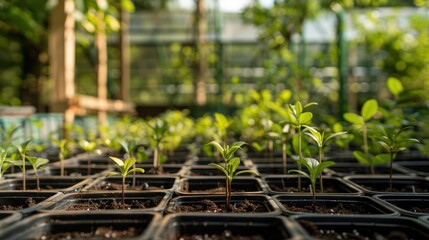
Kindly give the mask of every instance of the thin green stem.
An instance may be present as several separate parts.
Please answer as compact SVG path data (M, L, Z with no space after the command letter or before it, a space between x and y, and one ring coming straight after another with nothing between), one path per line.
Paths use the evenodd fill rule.
M301 139L302 141L301 125L298 125L298 144L299 160L303 159L302 152L302 144ZM301 176L299 173L298 178L298 192L301 192ZM298 170L301 171L302 169L301 163L298 162Z
M322 194L324 191L323 181L322 172L319 177L320 185L320 190ZM319 148L319 164L323 163L322 162L323 155L322 148Z

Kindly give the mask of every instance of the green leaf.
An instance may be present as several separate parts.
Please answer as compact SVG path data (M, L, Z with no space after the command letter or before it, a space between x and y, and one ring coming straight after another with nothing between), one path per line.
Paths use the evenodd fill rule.
M372 165L382 165L390 162L390 154L379 154L373 157L373 161Z
M295 108L296 116L300 116L303 111L303 108L301 102L297 101L294 106Z
M109 172L106 176L107 177L118 175L120 174L120 173L113 171Z
M364 165L370 165L370 161L369 160L365 154L365 153L358 151L353 151L353 155L358 161L360 163Z
M119 167L122 167L124 164L123 160L120 159L115 157L110 156L109 158L113 160Z
M399 96L403 91L404 89L402 84L400 80L396 78L392 77L389 77L387 80L387 86L390 92L391 93L395 96Z
M355 113L348 112L350 113L344 113L343 116L345 120L353 124L363 124L364 122L361 116L360 116Z
M208 143L208 145L212 145L215 146L220 153L224 152L224 149L218 142L214 141L210 141L212 142Z
M308 179L312 179L311 178L306 172L299 170L298 170L292 169L294 170L289 170L288 173L297 173L302 175L308 178Z
M343 135L348 133L346 132L338 132L334 133L330 135L327 137L326 136L325 142L326 142L331 139L338 136Z
M370 99L365 102L361 110L361 115L364 120L364 121L368 121L370 119L375 115L378 110L378 102L374 99Z
M311 102L307 104L302 108L304 109L314 105L318 105L318 103L316 102Z
M228 168L229 166L228 172L231 174L235 173L235 172L238 167L240 163L240 159L237 157L235 157L231 159L228 163Z
M248 173L256 175L258 175L255 171L251 170L241 170L243 171L239 171L234 174L234 176L235 176Z
M129 158L125 160L124 163L123 168L125 173L128 173L129 172L129 168L130 170L136 162L137 161L133 158Z
M301 114L298 119L301 124L306 124L310 122L313 117L313 114L310 112L305 112Z
M209 165L216 167L218 169L223 172L225 176L228 176L228 172L224 169L225 168L215 163L209 163Z
M136 172L145 173L145 170L142 168L134 168L129 171L127 172L130 173Z

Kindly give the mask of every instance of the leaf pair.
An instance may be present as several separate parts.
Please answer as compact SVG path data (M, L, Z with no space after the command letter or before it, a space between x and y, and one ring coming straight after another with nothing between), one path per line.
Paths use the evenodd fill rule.
M369 120L377 113L378 109L378 102L374 99L368 99L364 104L361 110L361 114L359 115L355 113L349 112L344 114L343 116L345 120L353 124L359 125L363 125Z
M309 173L299 170L291 170L287 171L290 173L294 172L302 175L310 179L311 182L314 188L315 182L316 184L317 179L324 169L331 166L335 164L333 161L324 161L320 163L316 159L312 158L303 158L305 159L301 159L295 160L299 163L300 163L306 167Z
M107 176L112 176L120 174L124 180L128 174L129 175L130 173L137 172L144 173L145 171L144 169L140 168L132 168L136 161L134 158L129 158L124 161L118 158L114 157L109 157L118 165L119 169L119 172L113 171L109 172Z

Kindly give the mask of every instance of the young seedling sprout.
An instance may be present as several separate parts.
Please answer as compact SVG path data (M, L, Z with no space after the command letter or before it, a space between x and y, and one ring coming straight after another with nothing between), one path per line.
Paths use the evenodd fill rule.
M299 159L296 161L304 165L307 169L309 173L307 173L301 170L291 170L287 171L290 173L293 172L297 173L306 177L310 180L311 184L312 202L313 213L316 209L316 204L315 206L316 201L315 194L316 188L315 190L317 178L319 177L324 169L331 166L335 164L333 161L324 161L320 163L316 159L312 158L305 158L303 159Z
M412 128L410 126L408 127L404 127L396 131L387 132L384 128L381 128L382 134L383 135L377 136L376 135L376 140L377 138L379 144L389 153L390 157L390 161L389 182L389 190L392 191L392 180L393 162L398 152L403 151L407 149L407 145L412 142L416 143L420 142L417 139L404 137L404 136L400 135L403 134L405 130Z
M231 146L224 144L223 147L216 141L213 141L207 144L214 145L222 157L224 161L224 166L214 163L208 164L215 167L224 173L226 181L225 180L226 187L225 185L226 207L228 212L230 209L231 189L233 178L241 174L247 173L256 174L256 172L249 170L236 171L240 163L240 157L233 157L234 153L242 147L246 143L241 141L233 143Z
M147 124L152 131L152 134L150 134L151 139L152 138L154 146L153 159L153 166L155 173L159 174L163 172L162 168L160 164L160 158L161 144L164 139L168 133L169 131L169 127L167 123L163 120L159 118L156 118L153 124L147 123Z
M302 148L302 129L303 125L310 123L314 115L310 112L304 112L305 109L309 107L318 104L315 102L311 102L303 106L302 106L301 102L297 101L294 105L290 104L289 103L289 108L291 112L290 121L289 123L297 130L298 134L298 159L303 159ZM301 191L301 179L299 176L298 181L298 191ZM298 170L301 170L301 165L299 160L298 163Z
M20 145L16 145L15 147L16 147L19 153L21 158L21 163L17 165L22 167L22 179L23 191L26 191L26 159L27 159L26 155L29 150L29 145L31 141L31 139L26 141Z
M59 139L51 138L52 142L56 144L58 147L58 156L60 163L60 175L61 177L64 176L64 160L68 153L67 144L68 144L68 140L66 139Z
M40 190L40 180L39 176L38 171L42 166L50 162L49 161L49 160L44 158L32 157L27 157L27 158L29 162L32 166L34 171L35 171L36 181L36 187L39 192Z
M361 114L359 115L355 113L349 112L343 115L344 119L349 122L356 126L362 130L363 140L363 148L364 152L358 151L354 151L353 154L358 161L366 165L370 165L371 174L375 173L374 169L377 159L369 154L367 126L367 122L377 113L378 109L378 102L374 99L370 99L365 102L361 110Z
M318 149L318 157L319 165L322 161L323 157L323 150L327 144L329 140L330 140L336 137L348 133L346 132L339 132L333 133L329 135L325 135L325 132L320 133L319 131L312 127L308 126L303 126L309 131L304 133L311 138L317 145ZM320 178L319 180L321 193L323 193L323 179L322 174L320 174Z
M116 175L120 174L122 178L122 185L121 189L122 197L122 204L125 209L125 180L127 176L131 173L136 172L144 173L145 171L144 169L140 168L132 168L136 161L134 158L128 158L124 161L118 158L114 157L109 157L118 165L119 169L119 172L113 171L112 171L108 173L107 177Z
M87 174L88 176L91 175L91 153L96 151L97 149L97 143L94 141L82 140L78 142L80 143L79 144L80 148L86 152L88 156L87 163Z
M0 180L1 180L4 174L12 165L11 160L7 158L8 154L7 150L0 148Z

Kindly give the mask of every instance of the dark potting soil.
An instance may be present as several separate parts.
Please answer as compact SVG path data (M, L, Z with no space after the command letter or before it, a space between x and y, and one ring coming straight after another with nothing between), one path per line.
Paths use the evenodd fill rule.
M305 193L311 193L310 188L310 187L301 186L301 191L298 191L298 189L299 188L290 186L280 187L276 184L269 184L269 187L274 191L283 192L294 193L298 192ZM344 192L344 190L333 185L334 186L324 186L323 192L326 193L340 193ZM318 185L316 188L316 193L320 193L320 190Z
M315 211L313 209L312 202L294 203L296 202L282 202L282 205L289 211L296 213L309 213L332 214L374 214L380 212L376 212L371 208L366 205L367 204L361 203L362 204L347 202L342 203L340 202L331 202L327 203L323 202L316 202Z
M0 210L3 211L13 211L20 210L34 206L34 205L38 203L33 199L32 198L28 198L25 202L24 204L12 205L0 205Z
M188 182L184 184L183 189L184 192L193 193L197 193L214 194L225 193L226 191L225 186L221 185L218 185L220 186L214 188L200 189L190 189L189 182ZM232 188L231 191L234 192L246 192L255 191L255 186L249 186L247 189L246 186L241 185L239 189L236 189Z
M322 240L366 240L370 239L383 240L408 240L410 239L407 234L399 230L391 231L387 233L381 233L377 232L374 228L369 227L366 231L359 231L358 229L354 229L347 231L339 230L331 229L333 228L327 229L320 229L313 223L309 221L300 220L299 222L307 231L310 235Z
M140 234L142 230L131 227L122 230L118 230L114 229L110 226L109 227L101 226L96 228L90 232L82 232L78 231L68 232L52 233L43 235L37 238L34 238L34 240L54 240L83 239L87 238L114 239L122 239L127 238L134 237Z
M395 186L394 184L391 190L387 185L387 187L383 186L370 186L362 184L361 185L362 187L370 191L387 192L404 192L423 193L427 193L429 189L428 188L427 186L417 185L410 184L408 185Z
M121 184L113 183L107 183L105 184L94 186L90 189L93 190L110 190L114 191L123 189ZM132 187L134 186L125 185L125 190L133 190L137 191L144 190L164 190L164 188L157 187L153 186L140 185L136 186Z
M66 209L66 211L83 210L101 210L124 209L128 209L126 210L135 209L143 209L155 207L161 202L162 198L161 196L157 196L149 199L141 200L125 200L125 204L122 204L122 201L119 199L102 199L81 201L77 203L74 203Z
M199 234L195 234L189 235L185 234L181 235L182 234L177 234L175 239L178 240L265 240L265 238L260 235L245 236L241 235L237 235L228 230L224 230L221 234L205 234L203 235Z
M257 203L253 203L249 200L245 200L242 202L234 203L230 203L229 212L225 204L219 204L219 205L212 201L207 199L203 199L198 203L194 203L187 205L180 205L176 206L176 212L199 212L222 213L228 212L239 213L253 213L268 212L265 206L261 204Z

